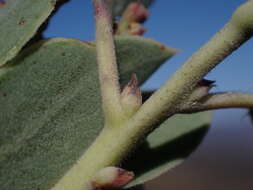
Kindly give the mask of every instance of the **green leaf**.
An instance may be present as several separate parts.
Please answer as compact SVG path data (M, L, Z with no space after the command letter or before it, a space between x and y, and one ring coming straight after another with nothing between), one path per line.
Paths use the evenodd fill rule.
M196 148L199 144L205 135L211 121L211 116L210 112L204 112L200 113L187 115L176 115L166 121L158 128L147 137L147 139L143 145L139 147L133 157L128 160L123 164L122 168L126 169L135 173L136 177L127 187L131 187L136 185L141 184L154 178L164 173L183 162Z
M147 80L154 71L157 70L160 65L170 58L175 55L178 51L177 49L171 48L160 43L158 43L153 40L137 36L121 36L116 38L117 58L119 65L119 72L124 71L124 75L120 75L120 81L123 87L130 79L132 74L136 72L140 84ZM146 70L143 73L142 70ZM123 63L125 64L120 64Z
M8 61L12 59L18 53L28 40L30 40L37 30L42 23L46 20L49 15L53 10L55 6L56 0L9 0L4 7L0 8L0 35L1 33L0 42L0 66L4 64Z
M64 4L70 0L57 0L57 3L56 3L53 11L52 12L47 18L44 23L40 26L36 32L36 33L26 44L24 48L26 48L31 45L35 43L40 41L41 40L45 39L44 34L44 33L47 29L50 22L51 18L55 16Z
M112 7L112 11L114 16L120 16L122 15L124 11L131 2L136 2L136 0L112 0L113 2ZM147 7L148 7L156 0L141 0L137 1L142 3Z
M1 112L0 119L0 156L0 185L2 190L23 190L46 189L58 180L66 170L70 167L89 145L96 136L102 125L101 111L97 108L99 99L98 82L94 82L98 78L95 71L95 59L94 48L80 42L60 39L56 39L37 44L14 59L8 71L1 76L0 85L1 94L0 97Z
M85 151L99 133L103 125L103 118L101 110L99 86L97 78L96 55L95 48L93 44L84 43L76 40L62 39L52 39L47 41L43 41L32 46L20 54L9 63L8 66L1 69L0 80L0 103L1 107L0 122L0 184L1 190L27 190L48 189L59 180ZM149 54L153 54L153 64L160 65L166 58L170 57L172 52L165 51L160 49L157 43L141 38L130 41L127 45L124 38L118 38L117 42L120 71L124 84L127 80L128 73L135 72L140 76L140 80L143 81L142 77L147 75L143 73L151 73L150 69L144 70L150 66ZM147 46L139 55L135 55L132 51L142 47ZM124 62L122 53L129 53L130 57ZM125 52L127 48L130 52ZM141 63L136 61L141 59Z

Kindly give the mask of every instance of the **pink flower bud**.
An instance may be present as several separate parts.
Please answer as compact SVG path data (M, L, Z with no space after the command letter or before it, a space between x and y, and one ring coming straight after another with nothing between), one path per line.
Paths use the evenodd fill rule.
M132 35L141 35L139 36L143 35L146 30L147 29L143 27L138 23L134 22L130 24L129 27L129 33Z
M91 182L93 189L94 190L109 190L119 188L125 185L130 182L133 178L134 176L133 172L130 172L120 168L114 167L106 167L99 171L97 175L93 178Z
M128 117L130 117L139 109L142 104L142 100L141 91L139 87L138 86L138 80L136 75L134 73L129 83L125 86L121 94L121 103L125 113Z
M5 1L1 1L0 4L0 8L4 7L6 3Z
M149 14L148 10L147 9L142 3L138 2L132 2L134 3L130 3L126 10L124 15L122 16L125 18L130 22L135 22L142 23L148 18Z

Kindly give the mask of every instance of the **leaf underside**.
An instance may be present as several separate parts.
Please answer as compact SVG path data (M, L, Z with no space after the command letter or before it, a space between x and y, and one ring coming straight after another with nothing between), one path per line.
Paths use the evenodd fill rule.
M24 51L0 70L0 103L1 107L0 122L0 182L1 190L35 190L39 189L44 190L48 189L57 182L86 150L101 130L103 126L103 119L100 102L100 95L96 64L96 54L94 45L75 40L65 39L51 39L36 44ZM175 50L171 52L169 48L161 48L162 45L155 42L138 37L121 37L116 40L117 54L119 61L120 75L122 79L121 83L126 83L132 73L136 73L141 82L168 58L175 54ZM125 54L129 54L128 59L124 60ZM150 53L153 57L150 61Z
M211 112L201 112L201 113L186 115L176 115L166 121L158 128L147 137L147 139L142 146L140 146L130 159L125 162L122 167L130 171L134 171L136 177L126 188L141 184L154 178L164 173L178 165L184 161L196 148L200 143L205 135L209 127L211 120Z

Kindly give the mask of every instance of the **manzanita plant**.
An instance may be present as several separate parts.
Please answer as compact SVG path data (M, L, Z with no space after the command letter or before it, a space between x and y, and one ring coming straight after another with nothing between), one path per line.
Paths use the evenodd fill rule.
M96 42L83 42L71 39L57 38L41 40L41 26L56 7L65 1L47 0L38 1L30 0L10 0L0 3L0 103L1 107L0 122L0 190L80 190L127 189L150 180L182 162L198 145L204 136L211 121L210 110L230 107L253 108L253 94L223 92L219 93L209 93L214 83L202 78L235 50L253 36L253 0L249 0L239 7L225 26L209 41L192 56L171 78L163 87L155 92L141 92L139 86L163 63L177 53L177 49L171 48L152 40L141 37L145 30L142 24L149 16L148 7L152 2L151 0L93 0L96 29Z

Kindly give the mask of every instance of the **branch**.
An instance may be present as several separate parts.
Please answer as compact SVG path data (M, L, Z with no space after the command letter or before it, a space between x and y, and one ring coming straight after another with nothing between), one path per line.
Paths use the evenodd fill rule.
M227 92L223 92L225 93L216 93L210 94L203 98L199 101L195 102L189 102L184 105L181 109L180 113L191 113L209 110L219 109L230 108L253 108L253 94L237 93Z
M116 61L115 48L112 29L112 21L111 16L106 4L105 0L93 0L94 7L95 11L96 25L96 40L97 58L100 82L102 98L103 109L105 117L106 124L111 125L116 125L121 122L124 115L122 109L120 102L120 85L119 85L117 65Z
M117 127L110 128L106 127L103 130L86 152L55 186L50 190L61 190L65 189L80 190L88 190L87 184L98 171L108 166L113 166L119 164L122 159L137 146L138 142L146 136L150 131L167 117L176 113L186 100L187 101L200 80L210 71L224 59L246 41L253 35L253 0L249 0L238 9L228 24L218 33L203 47L186 62L163 87L154 93L141 107L134 116ZM122 112L120 104L119 91L114 47L112 37L108 13L104 7L104 1L100 0L94 0L94 4L96 9L97 31L97 45L99 68L100 78L102 91L103 105L106 117L116 117ZM110 113L106 113L107 109Z
M185 63L172 77L164 86L153 94L143 105L133 118L130 124L139 130L135 133L144 133L140 131L149 131L151 127L156 125L163 119L169 115L173 115L189 97L197 84L202 78L229 55L253 36L253 0L250 0L237 9L229 22L205 45L201 48L191 57Z

